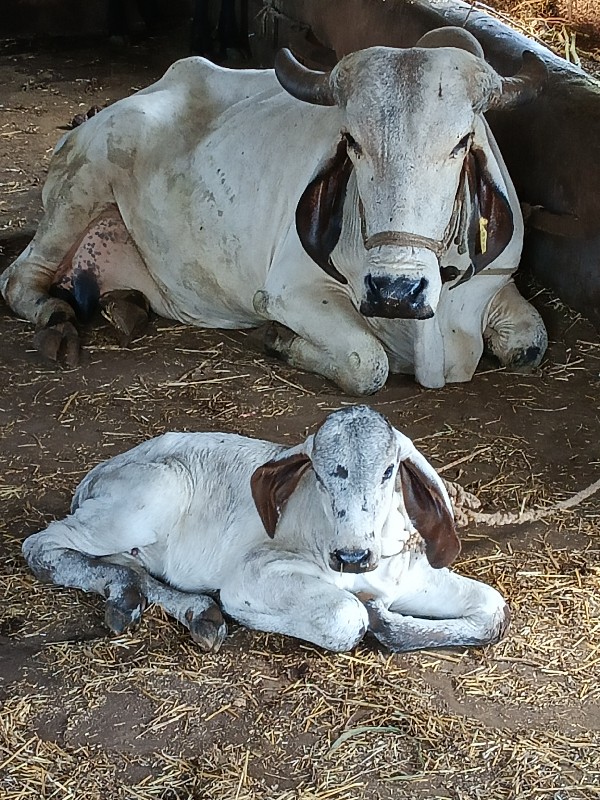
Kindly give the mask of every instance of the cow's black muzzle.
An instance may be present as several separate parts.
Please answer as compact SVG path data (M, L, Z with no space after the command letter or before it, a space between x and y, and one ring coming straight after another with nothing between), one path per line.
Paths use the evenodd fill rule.
M377 563L374 561L372 552L369 550L346 550L338 549L330 554L330 566L334 571L346 573L361 573L371 571L377 567Z
M432 318L435 313L425 299L425 293L428 286L428 280L423 277L416 279L404 277L395 278L385 275L374 276L369 273L365 278L365 293L360 308L361 313L367 317L380 317L392 319L418 319L422 320Z

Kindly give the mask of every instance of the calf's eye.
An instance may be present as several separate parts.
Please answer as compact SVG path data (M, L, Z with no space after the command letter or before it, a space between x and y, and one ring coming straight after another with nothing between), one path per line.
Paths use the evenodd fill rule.
M388 467L383 474L382 482L386 481L390 479L393 473L394 469L394 465L393 464L389 466Z

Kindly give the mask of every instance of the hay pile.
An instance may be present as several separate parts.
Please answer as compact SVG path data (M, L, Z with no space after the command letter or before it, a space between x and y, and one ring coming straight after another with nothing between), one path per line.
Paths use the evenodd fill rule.
M505 22L527 35L539 41L567 60L577 64L583 59L585 68L589 68L589 61L593 62L590 70L595 73L594 62L600 61L600 0L491 0L484 2L475 1L475 7L498 16Z
M180 628L154 608L137 634L109 639L96 629L88 641L76 638L43 643L34 668L13 687L0 712L0 796L5 800L59 797L92 800L192 800L322 800L460 798L589 800L600 795L600 733L596 723L600 700L597 672L600 661L600 549L556 548L542 535L523 548L464 559L460 571L496 584L510 599L515 619L509 639L494 648L389 656L364 643L354 653L335 655L277 636L246 632L235 626L220 655L202 656ZM82 619L90 622L99 610L97 602L77 592L43 588L15 562L12 574L3 578L3 617L7 619L6 604L25 619L20 641L37 641L59 623L66 631Z
M113 349L100 330L86 344L93 361L84 374L13 364L11 384L0 388L1 408L12 411L4 426L0 495L6 507L0 529L5 552L0 569L0 636L19 667L0 687L0 796L4 800L67 798L93 800L478 800L589 800L600 795L600 683L600 549L596 530L600 512L597 496L538 524L500 533L481 527L468 528L459 571L497 586L510 601L514 620L507 640L493 648L389 655L367 640L352 653L335 655L284 637L247 631L234 624L220 654L201 655L183 628L152 607L137 633L112 639L102 629L102 600L80 592L41 585L25 568L18 551L21 537L66 510L71 489L90 465L168 427L218 427L256 434L294 429L294 440L332 408L346 402L321 381L256 356L240 334L222 336L160 321L135 347L153 367L139 374L129 353ZM576 477L583 465L577 438L590 413L573 422L567 408L587 391L581 379L600 364L600 346L583 337L575 349L547 361L542 378L498 370L482 371L473 384L427 393L407 381L384 392L372 402L412 436L443 473L478 492L486 509L535 508L562 497L555 480L572 491L590 480ZM570 444L556 454L566 473L550 478L539 466L542 435L560 438L563 424ZM28 331L15 320L5 320L4 333L12 360L25 351ZM526 437L515 430L515 419L532 414ZM588 461L595 451L582 441Z
M600 36L600 4L599 0L556 0L557 8L560 15L566 19L568 24L572 27L594 36Z

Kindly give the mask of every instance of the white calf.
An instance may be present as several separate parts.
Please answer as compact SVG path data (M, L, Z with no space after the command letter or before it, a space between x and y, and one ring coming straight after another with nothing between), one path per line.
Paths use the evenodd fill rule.
M363 405L335 412L304 442L294 448L224 433L167 433L93 468L77 489L70 515L24 541L23 554L37 577L106 596L106 625L118 633L139 622L146 602L156 602L187 627L203 650L218 650L227 631L219 607L211 595L219 593L222 610L248 627L295 636L336 652L351 649L368 631L393 651L452 645L482 645L500 640L510 617L501 594L485 584L454 574L446 568L460 550L448 494L440 478L408 438L393 428L382 415Z

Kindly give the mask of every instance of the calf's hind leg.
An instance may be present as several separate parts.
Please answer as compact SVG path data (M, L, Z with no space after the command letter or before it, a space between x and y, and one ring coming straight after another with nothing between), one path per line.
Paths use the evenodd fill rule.
M45 581L98 594L106 598L105 624L112 632L119 634L138 627L147 603L156 603L188 629L194 641L206 652L218 650L226 635L226 626L219 608L212 598L205 595L182 592L168 586L150 575L128 555L118 554L112 557L97 557L58 545L54 538L43 531L26 539L22 547L25 559L36 576Z

